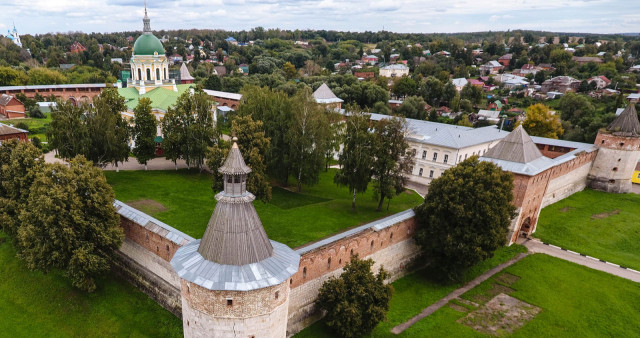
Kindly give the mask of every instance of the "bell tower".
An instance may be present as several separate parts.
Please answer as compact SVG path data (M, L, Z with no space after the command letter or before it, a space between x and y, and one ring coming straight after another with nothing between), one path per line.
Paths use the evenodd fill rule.
M632 183L631 180L635 167L640 157L640 122L634 104L630 103L625 109L607 128L599 131L596 138L595 143L599 148L593 165L589 173L587 183L590 188L603 191L617 193L626 193L631 192Z
M223 165L217 170L224 176L224 190L216 195L217 204L202 239L194 241L178 249L170 263L181 279L181 288L184 336L191 337L286 337L289 296L289 278L298 271L300 256L286 245L269 240L253 205L254 195L246 190L246 179L251 170L245 163L235 138L234 143Z

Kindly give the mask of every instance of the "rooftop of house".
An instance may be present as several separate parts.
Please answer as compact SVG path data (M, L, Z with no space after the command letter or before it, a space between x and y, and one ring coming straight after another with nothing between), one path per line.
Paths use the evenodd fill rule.
M388 65L382 68L382 69L393 70L407 70L410 68L403 64L391 64L393 65Z
M204 89L202 90L210 96L211 96L228 99L232 100L239 101L242 99L242 94L227 92L211 90Z
M0 105L2 106L6 106L14 97L13 95L2 94L0 97ZM17 101L17 98L16 99Z
M0 124L0 136L9 135L19 134L24 133L28 133L28 131L8 125L1 123Z

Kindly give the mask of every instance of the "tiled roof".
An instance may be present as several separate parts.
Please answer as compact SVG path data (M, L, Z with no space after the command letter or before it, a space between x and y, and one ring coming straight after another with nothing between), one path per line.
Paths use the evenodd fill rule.
M220 173L232 175L247 174L251 172L251 169L246 165L242 155L236 142L234 142L230 151L224 163L218 170Z
M13 97L13 96L5 94L2 94L0 97L0 105L5 106L10 102Z
M10 135L24 133L28 133L28 131L11 126L0 123L0 135Z
M626 136L640 136L640 123L634 104L629 104L624 110L606 129L611 132L615 135Z

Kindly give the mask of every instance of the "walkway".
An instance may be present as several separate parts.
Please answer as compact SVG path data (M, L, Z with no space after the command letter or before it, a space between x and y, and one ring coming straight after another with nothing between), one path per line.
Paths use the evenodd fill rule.
M572 251L544 243L537 239L531 239L521 243L528 249L530 253L542 253L565 260L594 269L612 274L636 282L640 283L640 272L608 262Z
M402 323L391 329L391 333L395 334L399 334L401 333L422 319L428 316L447 304L452 300L460 296L478 285L504 269L519 261L528 255L528 253L522 253L514 258L492 269L477 277L472 281L457 289L435 303L426 308L419 314L410 319L406 322Z
M154 158L147 163L148 170L175 170L176 166L173 162L164 158ZM144 165L139 164L135 158L131 157L128 161L123 163L119 163L118 168L120 170L144 170ZM46 163L67 163L63 160L55 157L55 151L51 151L46 153L44 157ZM177 160L177 169L183 169L188 168L184 160ZM108 171L112 171L116 170L115 165L109 164L102 169ZM206 166L204 170L208 170Z

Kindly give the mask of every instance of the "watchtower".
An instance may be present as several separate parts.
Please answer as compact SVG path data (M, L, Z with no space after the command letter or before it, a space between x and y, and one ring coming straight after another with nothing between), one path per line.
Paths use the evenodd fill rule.
M635 168L640 156L640 124L634 104L630 104L607 128L598 132L595 143L600 148L588 176L588 186L593 189L616 193L627 193L631 191L631 179Z
M224 176L224 190L216 195L217 204L202 239L191 242L179 249L171 260L171 264L181 279L183 325L185 337L286 337L289 296L289 278L298 271L300 256L286 245L269 240L252 203L256 197L246 190L247 175L252 171L245 163L234 137L234 143L227 158L219 171Z

